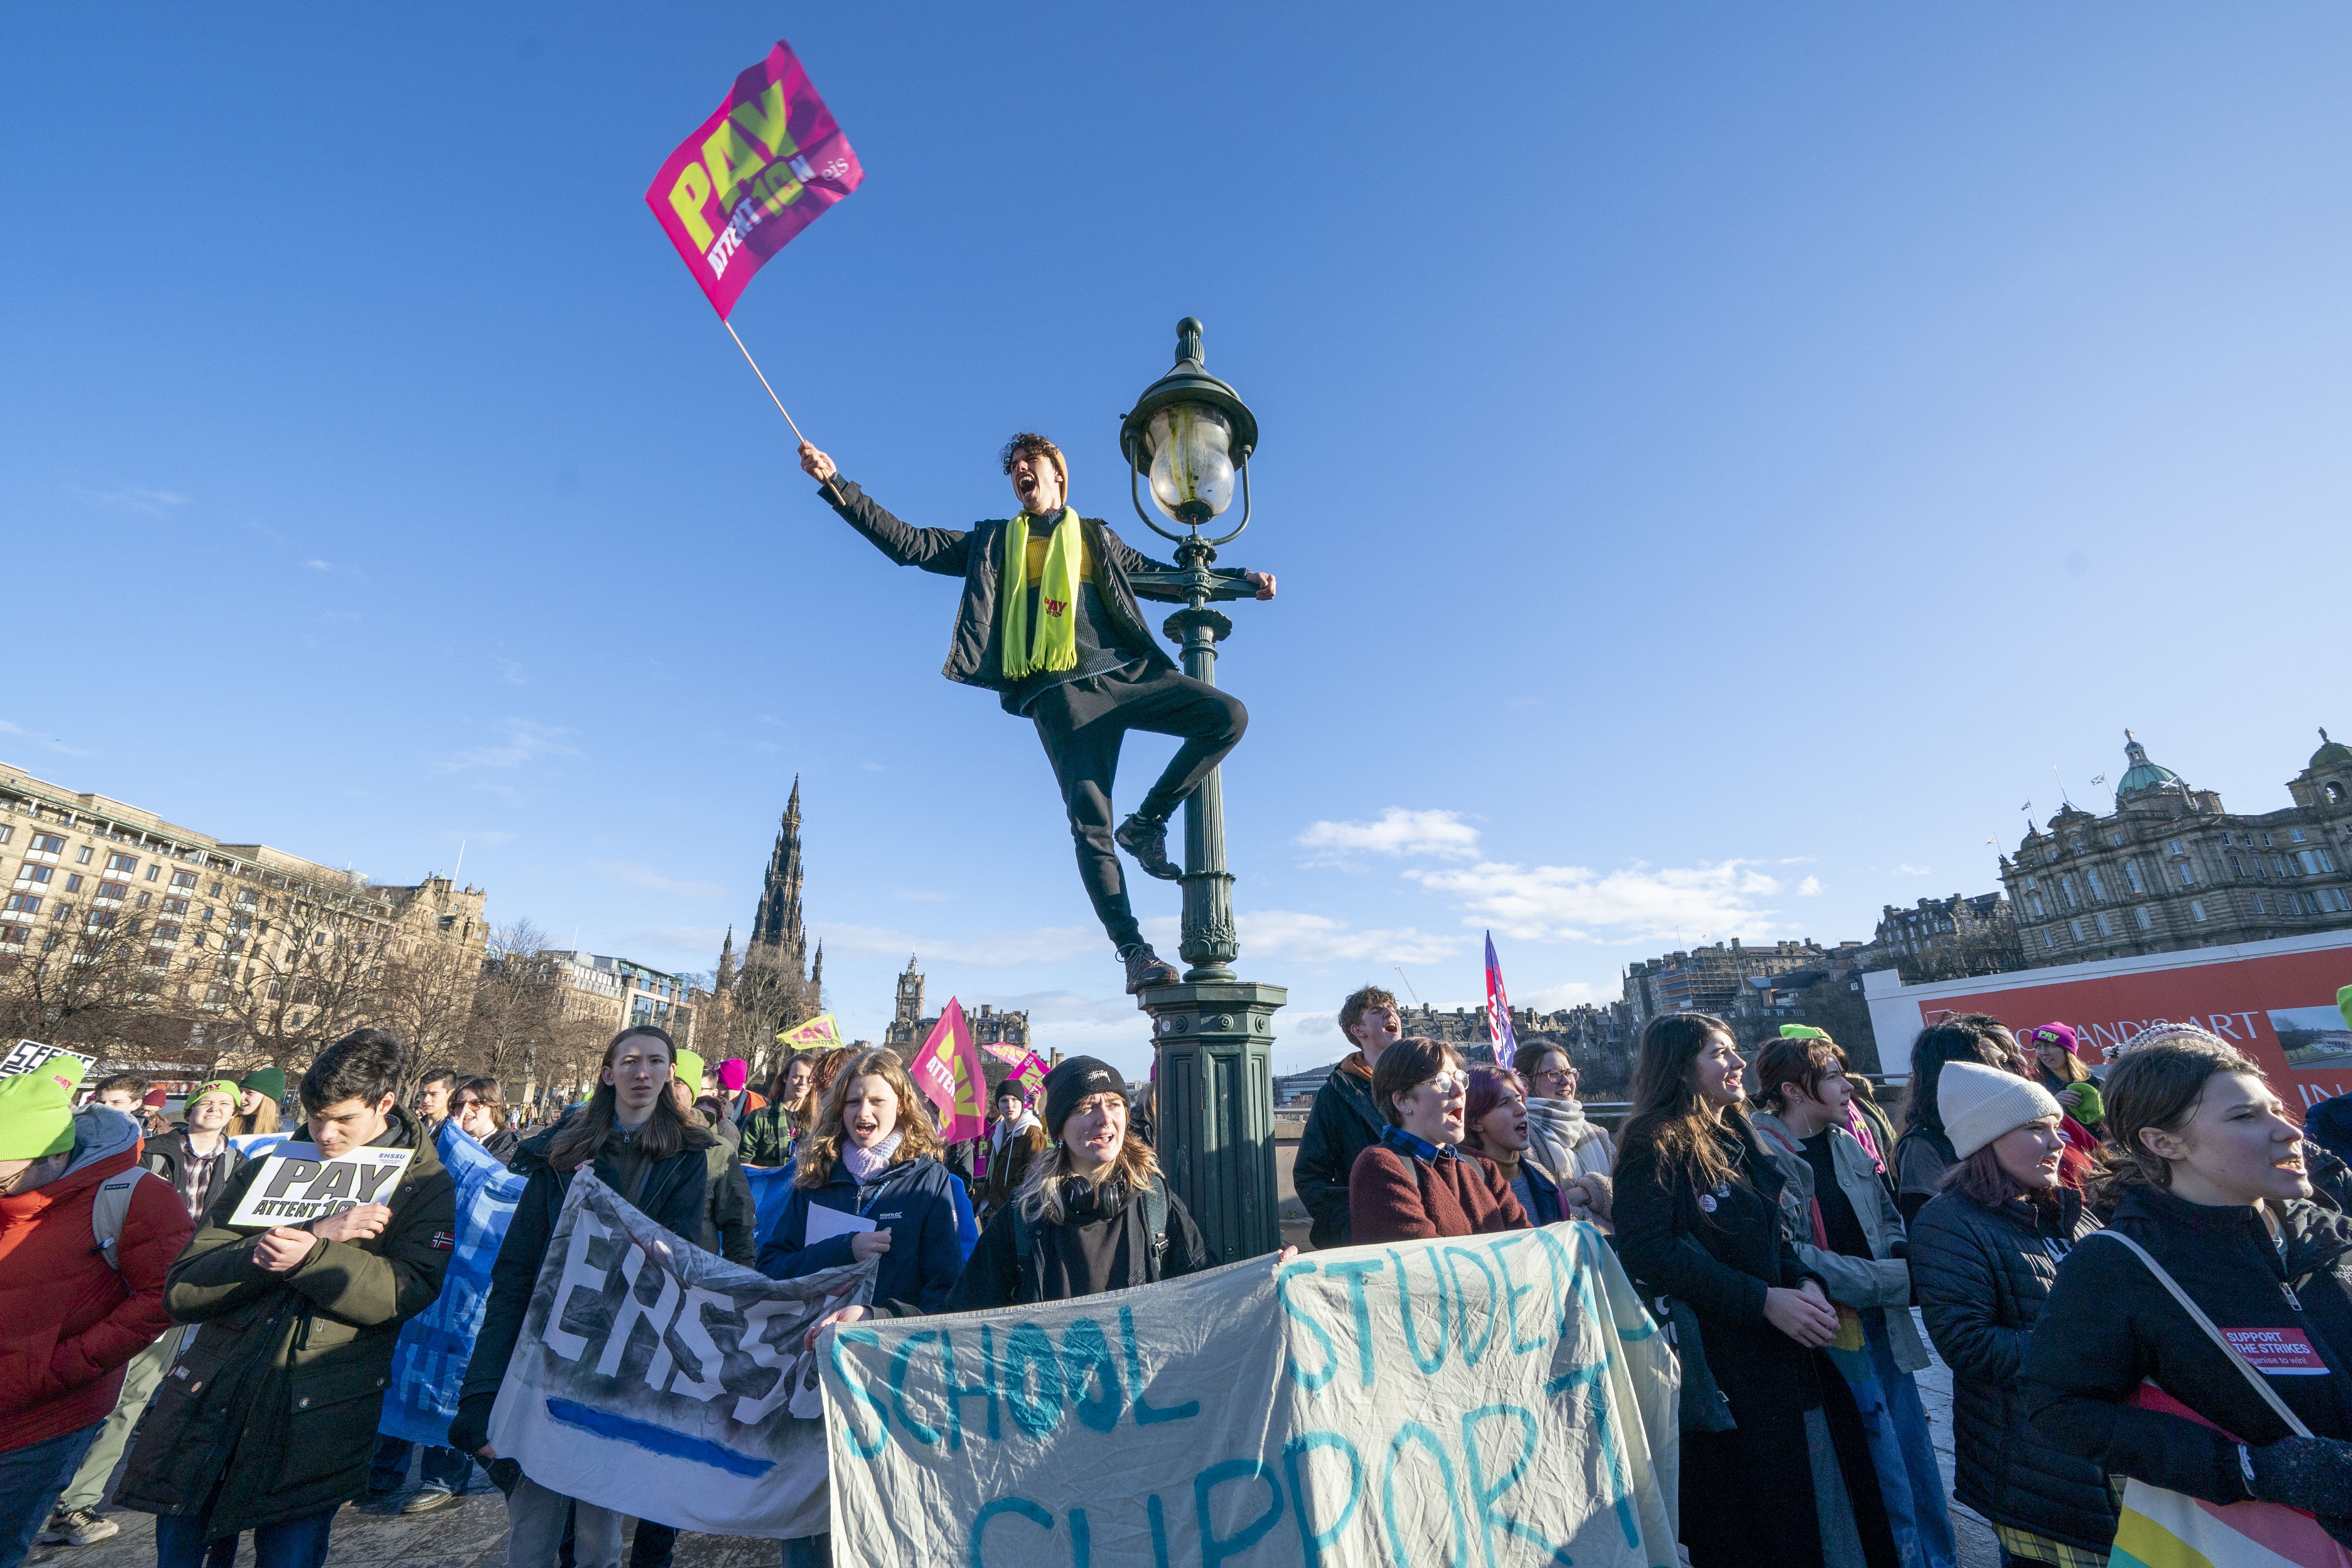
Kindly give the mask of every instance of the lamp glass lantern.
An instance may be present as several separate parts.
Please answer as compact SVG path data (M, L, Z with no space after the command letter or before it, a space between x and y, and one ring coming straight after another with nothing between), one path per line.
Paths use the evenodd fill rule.
M1121 447L1130 464L1131 492L1139 516L1156 531L1172 539L1186 538L1163 527L1140 503L1139 482L1148 475L1155 511L1183 527L1197 540L1201 525L1228 511L1238 478L1244 507L1239 525L1214 543L1222 543L1246 527L1249 515L1248 459L1258 439L1255 416L1231 386L1205 372L1202 345L1202 325L1196 318L1180 321L1176 365L1146 390L1121 424Z

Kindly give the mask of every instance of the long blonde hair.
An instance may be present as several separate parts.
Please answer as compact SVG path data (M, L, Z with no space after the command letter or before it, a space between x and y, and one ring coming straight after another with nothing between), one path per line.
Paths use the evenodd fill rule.
M250 1115L239 1114L233 1116L225 1131L227 1136L277 1132L280 1123L279 1110L276 1101L265 1093L258 1097L254 1111Z
M860 1078L874 1076L884 1078L898 1102L894 1131L901 1136L889 1163L894 1165L941 1152L941 1146L931 1123L928 1107L913 1085L901 1058L892 1049L878 1047L847 1055L824 1091L822 1111L798 1145L795 1186L820 1189L829 1182L845 1138L844 1109L849 1090Z
M1068 1145L1057 1138L1047 1156L1031 1159L1013 1202L1021 1216L1032 1222L1066 1223L1070 1215L1066 1184L1076 1178ZM1149 1143L1133 1135L1130 1127L1108 1171L1094 1183L1122 1202L1147 1190L1161 1170Z

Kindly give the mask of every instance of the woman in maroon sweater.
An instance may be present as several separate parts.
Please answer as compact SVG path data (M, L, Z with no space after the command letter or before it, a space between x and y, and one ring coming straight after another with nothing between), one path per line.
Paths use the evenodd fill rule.
M1528 1227L1528 1218L1496 1164L1460 1145L1464 1135L1466 1077L1457 1058L1439 1041L1411 1037L1390 1045L1381 1055L1373 1073L1373 1101L1387 1121L1381 1140L1360 1152L1349 1173L1350 1245L1465 1236Z

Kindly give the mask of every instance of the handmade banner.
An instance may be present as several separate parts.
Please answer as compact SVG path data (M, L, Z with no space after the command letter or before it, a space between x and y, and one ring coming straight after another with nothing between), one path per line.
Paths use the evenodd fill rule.
M312 1143L287 1141L277 1144L227 1223L232 1228L295 1226L366 1204L387 1200L414 1153L412 1150L365 1146L329 1159Z
M429 1308L403 1325L394 1356L379 1427L382 1435L446 1447L449 1424L457 1413L458 1390L487 1310L492 1268L526 1183L465 1131L454 1116L443 1121L436 1138L436 1153L455 1180L457 1221L452 1249L439 1296Z
M960 1142L982 1136L985 1130L985 1075L967 1021L956 998L950 996L929 1038L908 1065L912 1080L945 1118L939 1135L945 1143Z
M19 1038L0 1060L0 1077L21 1075L59 1057L70 1058L81 1063L85 1079L95 1066L95 1058L66 1048Z
M829 207L857 188L863 178L862 165L788 45L780 40L762 62L742 72L723 104L663 163L645 198L722 320L761 265Z
M1563 1224L1536 1231L1319 1252L1280 1268L1265 1258L1138 1289L1039 1305L835 1329L822 1342L838 1560L876 1564L1085 1563L1094 1568L1163 1568L1170 1563L1579 1564L1580 1568L1669 1568L1675 1563L1678 1369L1611 1249L1591 1226Z
M775 1036L777 1042L794 1050L836 1047L844 1044L835 1016L827 1012Z
M489 1445L544 1488L635 1517L713 1534L790 1540L828 1530L826 1453L815 1357L803 1347L809 1327L834 1307L869 1300L876 1261L775 1281L705 1251L656 1225L583 1169L573 1177L490 1420Z

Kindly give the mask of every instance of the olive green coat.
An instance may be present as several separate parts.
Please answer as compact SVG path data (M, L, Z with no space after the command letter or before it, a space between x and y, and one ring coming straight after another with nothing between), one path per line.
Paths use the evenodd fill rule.
M364 1490L391 1362L402 1325L436 1300L455 1242L455 1184L411 1112L400 1108L376 1145L416 1150L390 1200L391 1219L382 1235L362 1242L320 1242L310 1259L285 1275L271 1274L252 1261L255 1231L223 1225L268 1161L251 1160L231 1181L167 1276L166 1306L177 1322L200 1324L168 1373L140 1430L117 1500L123 1508L180 1517L208 1513L206 1540L339 1507Z

